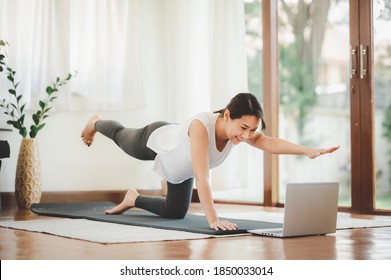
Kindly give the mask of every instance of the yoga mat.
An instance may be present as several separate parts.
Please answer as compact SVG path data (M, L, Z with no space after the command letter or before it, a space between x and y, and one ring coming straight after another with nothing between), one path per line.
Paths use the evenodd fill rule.
M229 221L238 225L238 230L217 230L210 229L206 219L204 216L188 214L184 219L167 219L146 211L140 210L130 210L118 215L106 215L105 211L115 206L113 202L76 202L74 203L40 203L31 205L31 211L39 215L62 217L69 218L86 219L96 221L114 223L127 225L149 227L170 230L174 230L213 235L227 235L247 233L248 230L262 228L273 228L282 227L281 223L258 221L239 219L229 219ZM225 218L219 218L222 220Z

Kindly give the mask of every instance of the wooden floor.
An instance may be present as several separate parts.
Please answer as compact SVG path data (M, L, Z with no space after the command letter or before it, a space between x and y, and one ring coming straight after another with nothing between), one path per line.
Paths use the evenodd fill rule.
M326 260L349 259L382 260L391 259L391 227L364 229L338 230L336 234L321 236L291 238L281 239L248 235L244 236L195 240L137 243L116 244L106 245L43 234L0 228L0 260L36 259L55 259L59 260L74 259L87 259L91 260L106 259L139 259L143 260L154 259L162 259L169 260L174 259L221 260L226 259L235 260L255 260L259 259L278 260L292 259L307 260L315 259ZM1 213L0 220L28 220L49 218L36 215L27 210L7 209ZM281 209L250 206L226 205L216 205L220 214L242 211L281 211ZM194 202L191 207L191 212L201 212L200 205ZM373 216L362 216L369 219L377 218Z

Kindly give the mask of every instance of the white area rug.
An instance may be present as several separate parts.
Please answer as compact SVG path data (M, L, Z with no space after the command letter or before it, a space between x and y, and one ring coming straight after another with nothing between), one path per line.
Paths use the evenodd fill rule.
M92 221L84 219L71 219L59 218L57 219L50 219L27 221L0 221L0 227L44 233L65 237L82 240L101 243L118 243L159 241L178 240L199 239L213 237L210 235L192 233L181 231L176 231L143 227L125 225Z
M178 231L141 227L99 222L82 219L69 219L60 218L56 219L49 219L26 221L0 221L0 227L44 233L70 238L107 244L114 243L147 242L158 241L181 240L227 237L228 236L218 236ZM349 218L350 214L344 213L338 213L337 224L337 229L367 228L372 227L382 227L391 226L391 217L374 216L373 219L365 219ZM283 214L270 212L247 212L243 213L222 215L228 218L232 218L256 220L283 223Z
M386 227L391 226L391 217L387 216L372 216L371 215L372 219L365 219L351 218L349 213L338 213L337 218L337 229L340 230L344 229L363 228L382 227ZM246 212L244 213L230 214L225 216L230 218L245 219L260 221L283 223L283 219L284 217L283 213L267 212Z

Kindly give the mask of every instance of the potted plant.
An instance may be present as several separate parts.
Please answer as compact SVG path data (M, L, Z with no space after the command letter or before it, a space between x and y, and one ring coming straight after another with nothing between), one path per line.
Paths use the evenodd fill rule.
M26 104L23 100L23 95L18 93L18 87L20 82L17 82L15 78L16 72L8 64L6 60L7 54L4 48L9 45L6 41L0 40L0 73L5 75L10 84L10 88L8 90L9 98L0 100L0 107L8 118L7 123L16 129L23 138L21 143L18 157L15 181L15 194L17 202L19 208L24 209L29 209L32 204L40 201L42 192L41 187L41 171L38 144L35 139L37 135L45 126L45 122L52 108L52 104L55 100L60 87L66 84L74 76L69 74L64 78L57 77L53 83L46 87L46 93L45 98L39 101L39 109L35 112L31 112L31 124L29 128L26 123L26 116L28 112L25 108Z

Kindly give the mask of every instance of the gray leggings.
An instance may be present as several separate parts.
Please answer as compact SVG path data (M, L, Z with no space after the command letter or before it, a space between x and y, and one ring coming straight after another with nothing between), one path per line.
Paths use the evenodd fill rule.
M154 122L142 128L136 129L123 127L119 122L108 120L98 120L95 124L95 130L111 139L124 151L132 157L142 160L154 160L156 156L155 152L146 146L149 137L153 131L160 127L169 124L165 122ZM167 196L165 197L139 195L135 203L136 207L146 210L166 218L179 219L184 218L189 208L191 200L193 184L193 178L190 178L179 184L173 184L167 181Z

